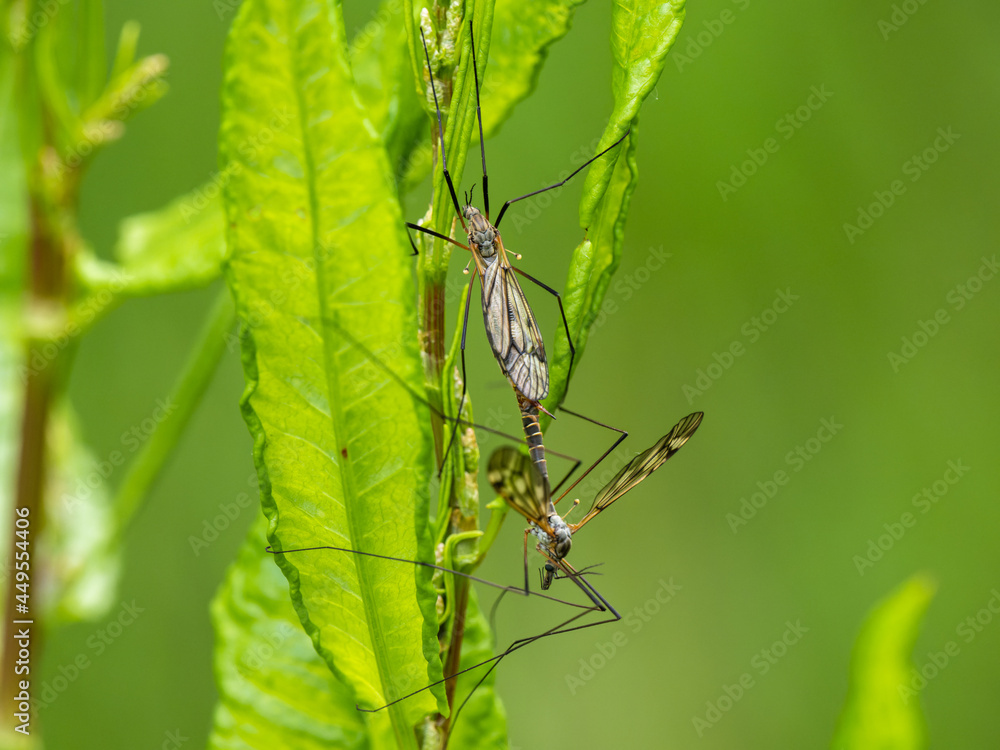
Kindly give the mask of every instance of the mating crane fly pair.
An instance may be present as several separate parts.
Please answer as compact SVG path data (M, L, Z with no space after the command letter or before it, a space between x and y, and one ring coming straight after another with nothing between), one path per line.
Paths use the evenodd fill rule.
M331 546L316 546L309 550L327 549L407 563L452 574L499 589L501 597L508 592L551 600L581 610L577 614L538 635L517 639L497 655L374 709L357 707L364 711L379 711L479 667L491 664L452 716L453 723L475 690L505 656L540 639L620 620L621 616L585 577L586 569L577 570L567 560L574 534L662 465L695 433L704 415L700 411L683 418L662 439L627 463L595 496L589 511L575 524L566 520L579 501L561 518L555 507L627 437L626 432L560 407L562 411L619 433L617 440L560 496L553 501L539 423L540 401L548 395L549 377L543 342L529 304L514 274L518 273L556 297L570 350L569 373L576 355L560 296L555 290L511 265L498 228L509 205L561 186L601 156L622 143L628 132L558 183L507 201L491 224L476 57L471 21L469 25L483 172L482 184L484 212L480 212L467 197L464 207L460 203L447 165L442 118L426 39L420 30L437 120L443 174L458 219L469 240L466 246L446 235L419 225L407 222L409 228L470 251L480 282L485 329L493 354L516 394L530 455L526 456L514 447L500 447L490 458L487 475L496 493L530 523L524 534L524 587L501 585L440 565ZM569 602L529 589L527 547L529 535L537 539L536 549L545 559L540 587L547 591L556 578L570 579L586 596L590 605ZM413 390L346 331L340 332L395 380L440 417L454 422L443 463L460 423L498 434L504 434L454 417L448 417ZM470 282L461 337L462 391L458 414L466 397L465 346L472 286ZM611 615L594 623L572 624L592 611ZM556 491L580 465L579 460L559 484ZM279 554L308 550L282 550ZM419 252L411 236L414 253Z

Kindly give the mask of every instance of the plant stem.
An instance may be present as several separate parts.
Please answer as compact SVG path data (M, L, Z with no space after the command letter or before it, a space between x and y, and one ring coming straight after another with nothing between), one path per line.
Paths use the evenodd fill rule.
M26 549L29 554L29 571L41 569L37 543L44 529L45 508L46 442L49 414L59 383L62 364L61 351L52 358L46 358L43 348L47 341L47 321L62 319L68 287L65 271L69 240L74 234L65 230L71 224L60 209L49 205L45 193L37 181L30 181L33 186L30 199L31 233L29 248L30 256L30 284L25 315L29 322L29 332L25 348L25 363L42 362L42 366L26 368L25 390L15 504L11 511L24 513L29 523ZM0 697L8 707L16 705L15 697L20 691L16 662L26 663L37 671L40 635L44 629L37 609L30 608L31 593L39 594L29 588L30 580L18 582L13 562L17 542L15 516L11 520L11 536L6 569L10 571L5 588L4 605L2 676L0 680ZM29 621L32 626L25 651L14 647L14 631L23 629L14 620ZM15 722L13 711L4 713L4 728L12 728ZM32 327L35 320L43 321L41 336ZM23 601L14 599L20 593Z
M428 396L435 408L431 415L432 433L434 438L436 465L440 465L443 457L443 421L439 415L442 410L443 402L441 394L442 370L445 358L444 341L444 316L445 308L444 285L422 274L423 280L420 329L421 349L424 363L425 379L428 384Z
M228 289L224 286L218 294L203 324L199 338L193 347L184 368L178 378L167 401L176 409L159 425L129 466L128 472L119 487L112 504L116 516L115 541L119 539L171 455L179 439L211 380L225 347L225 336L235 323L235 310Z

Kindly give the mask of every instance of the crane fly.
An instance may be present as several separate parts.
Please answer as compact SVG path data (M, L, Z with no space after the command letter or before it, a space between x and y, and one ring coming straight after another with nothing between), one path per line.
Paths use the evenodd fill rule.
M468 244L464 245L448 236L417 224L407 222L407 227L445 241L471 253L474 264L473 278L469 288L461 339L462 393L459 403L459 412L466 396L466 369L465 354L469 307L475 277L480 279L482 309L487 337L496 360L515 392L530 454L545 484L549 482L539 418L544 408L540 403L549 393L549 374L543 341L530 306L514 274L519 274L556 297L570 352L569 372L572 372L575 350L560 295L557 291L511 264L498 228L508 207L514 203L562 186L586 167L618 145L628 136L629 132L579 167L562 181L508 201L502 206L494 224L490 221L489 198L477 65L471 19L469 25L482 165L483 212L471 204L471 197L466 193L464 208L460 203L447 165L441 111L427 44L422 25L420 31L437 121L443 175L448 187L457 218L467 235ZM628 434L624 431L563 408L568 413L619 433L617 440L598 461L603 460ZM454 442L457 424L452 429L445 457ZM419 252L411 239L414 253Z
M514 641L507 650L491 660L492 664L477 684L481 684L503 657L542 638L584 629L621 620L621 615L607 599L584 577L588 569L577 570L566 559L572 546L573 535L589 522L660 467L687 442L698 428L704 416L701 411L685 417L655 444L632 459L596 494L589 512L578 523L568 523L556 513L555 504L569 493L592 468L553 502L535 463L518 450L510 447L499 448L491 456L488 467L489 481L497 493L513 508L530 522L524 536L524 593L539 593L530 591L527 569L527 539L530 534L538 540L536 548L546 559L542 577L542 588L547 590L560 571L586 595L593 605L539 635ZM593 611L610 613L610 617L593 622L573 625L579 618Z
M699 426L704 416L702 412L695 412L685 417L655 444L632 459L595 496L591 508L578 523L569 523L556 512L555 505L572 490L576 483L553 502L550 498L534 464L516 449L508 446L497 449L491 457L488 467L489 481L497 493L515 510L528 520L529 526L525 531L525 553L529 534L537 539L536 549L547 559L542 575L542 588L547 590L559 570L579 585L582 581L580 574L566 560L572 546L573 535L661 466L689 440ZM527 563L525 559L525 584L527 588Z

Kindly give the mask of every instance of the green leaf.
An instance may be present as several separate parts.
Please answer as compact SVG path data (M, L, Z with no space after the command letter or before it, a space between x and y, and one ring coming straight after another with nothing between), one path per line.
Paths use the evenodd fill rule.
M674 0L670 2L654 2L647 0L628 2L617 0L613 5L611 44L613 60L612 76L613 110L597 151L603 150L620 138L637 120L640 107L655 86L665 64L666 56L676 39L684 19L684 0ZM590 225L615 168L616 157L613 152L591 165L587 173L580 205L580 226L586 230Z
M573 368L578 367L586 347L591 326L599 313L612 278L620 263L624 240L624 229L631 198L638 181L636 154L638 134L638 114L642 103L653 89L665 63L665 58L679 31L684 15L683 0L667 3L640 2L630 3L616 2L613 11L611 36L614 64L612 72L613 110L597 151L607 148L631 129L630 133L620 145L589 167L580 204L580 224L587 232L585 240L574 250L563 298L564 306L576 352ZM564 329L558 327L550 372L550 394L545 404L551 412L563 402L571 375L569 348ZM542 416L543 430L550 418Z
M119 226L119 238L114 251L119 264L103 263L91 253L79 253L77 261L77 273L82 285L91 291L109 290L124 296L145 296L187 290L207 285L220 276L225 255L224 220L220 196L221 186L228 178L220 173L216 179L173 201L162 209L125 218Z
M398 0L384 0L375 18L358 32L350 48L349 57L356 88L372 125L376 128L386 146L398 185L413 168L414 151L423 143L426 153L419 157L429 166L429 151L426 147L426 117L420 105L420 99L413 85L408 46L402 15L403 9Z
M136 21L128 21L122 26L115 55L109 75L109 79L113 80L119 77L132 66L137 50L141 27Z
M492 27L491 59L480 62L482 111L484 136L489 139L511 115L515 107L533 91L550 46L564 36L569 29L573 12L583 0L542 0L525 4L520 0L497 0ZM400 155L398 163L406 166L400 172L402 190L406 192L423 181L431 169L430 124L424 118L420 122L419 139L412 143L409 151ZM415 63L422 91L426 64L418 33L414 52L418 57ZM474 142L478 140L478 132L474 129L470 132ZM387 0L383 7L393 7L393 0ZM409 73L399 70L399 76L404 77ZM434 103L428 100L427 108ZM429 108L427 114L434 115Z
M105 45L104 9L102 0L81 0L78 7L77 35L78 63L76 70L78 81L76 85L79 99L79 105L82 110L98 98L108 75Z
M462 16L450 15L442 32L445 36L440 44L433 28L428 24L423 24L431 57L431 65L436 81L438 101L442 109L442 117L447 116L444 126L444 145L449 170L453 180L459 179L463 172L473 131L477 127L475 78L472 63L472 46L470 42L469 18L475 39L477 64L481 69L488 64L493 19L494 3L490 0L478 0ZM446 234L455 214L455 209L441 169L435 168L432 180L434 190L432 206L431 225ZM424 279L441 282L445 277L452 246L437 239L430 243L434 251L420 256L420 274ZM410 37L416 41L411 46L415 59L427 65L418 30L414 30ZM449 71L451 80L451 104L447 108L443 100L444 90L438 79ZM436 117L432 93L428 84L426 95L426 105L432 117ZM454 52L452 45L459 51L459 58L452 71L448 70ZM441 148L436 141L433 147Z
M273 750L286 747L301 750L323 750L331 747L361 750L370 746L363 715L356 710L352 693L332 676L303 630L288 596L288 584L265 548L266 520L257 518L212 604L212 620L216 634L215 671L220 698L215 712L213 729L208 746L212 750ZM382 742L375 746L393 746Z
M935 585L924 576L914 576L877 605L867 617L853 649L848 693L832 743L834 750L917 750L926 746L924 724L918 701L908 689L912 670L911 656L924 614L934 594Z
M432 559L427 529L430 441L419 405L340 333L347 330L413 387L420 383L410 256L384 145L366 122L347 64L340 6L317 0L248 0L235 19L227 46L220 150L223 168L233 170L224 192L230 257L227 276L245 327L241 345L247 388L241 406L251 434L271 544L280 550L327 544L408 559ZM426 572L407 565L336 552L280 556L298 614L322 658L362 705L376 708L440 678L433 593ZM429 690L369 717L376 730L389 719L400 747L415 747L414 726L436 706Z

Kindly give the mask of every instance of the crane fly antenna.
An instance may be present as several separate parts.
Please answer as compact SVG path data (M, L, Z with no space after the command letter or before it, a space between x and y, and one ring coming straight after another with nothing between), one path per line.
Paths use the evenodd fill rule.
M480 140L480 145L483 176L482 184L484 197L484 212L488 221L490 217L488 191L488 180L485 156L484 135L481 115L480 96L477 65L475 45L473 31L473 23L471 18L469 23L470 33L470 44L472 56L476 97L476 109Z
M466 228L465 223L451 176L447 167L445 149L441 111L437 96L433 78L433 70L431 66L427 45L422 26L420 32L428 68L429 79L435 105L440 143L443 174L448 186L454 206L463 230Z

